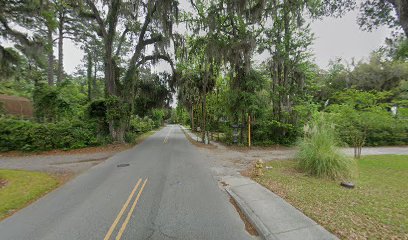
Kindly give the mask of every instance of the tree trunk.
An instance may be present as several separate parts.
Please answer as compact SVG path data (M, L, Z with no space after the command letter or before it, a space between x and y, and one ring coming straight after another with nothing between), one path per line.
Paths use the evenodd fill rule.
M109 130L112 138L114 142L119 143L123 143L125 142L124 135L125 137L126 125L123 121L119 120L112 120L110 121L109 122Z
M58 67L57 80L57 84L60 84L63 80L64 67L63 64L63 41L64 35L63 37L64 23L65 19L64 12L61 10L59 14L59 24L58 31L59 29L58 48Z
M405 33L406 37L408 37L408 1L404 0L387 0L388 2L392 4L396 12L399 22L400 23L402 28Z
M194 131L194 104L192 104L191 107L190 114L191 122L190 126L191 124L191 130Z
M94 75L92 81L92 92L93 90L92 94L94 98L96 97L99 91L98 92L97 83L97 57L95 53L93 58L94 62L93 64L94 66Z
M90 102L93 98L92 89L92 80L93 82L92 75L92 68L93 70L92 62L93 64L91 53L88 52L87 55L87 77L88 95L88 99Z
M202 130L202 142L205 143L206 124L206 87L203 87L204 89L202 104L202 127L201 132Z
M208 80L208 73L207 66L205 63L205 72L203 88L202 108L202 142L205 143L206 129L206 116L207 118L206 109L206 99Z
M284 34L283 38L284 44L283 64L283 83L282 83L284 91L283 92L283 96L282 103L285 112L289 112L289 115L291 110L289 107L289 103L290 87L291 87L289 81L288 83L289 69L289 63L290 41L290 31L289 26L290 22L289 15L289 4L287 0L285 0L284 3L284 14L283 18L284 30ZM287 123L289 119L286 118L282 120L285 123Z
M110 46L106 45L105 46L105 55L104 62L105 78L105 82L107 95L116 95L116 87L115 80L113 63L112 54L112 46L110 43Z
M48 50L48 60L47 73L48 85L52 86L54 83L54 58L53 45L52 30L49 26L48 28L47 33L47 44L49 49Z

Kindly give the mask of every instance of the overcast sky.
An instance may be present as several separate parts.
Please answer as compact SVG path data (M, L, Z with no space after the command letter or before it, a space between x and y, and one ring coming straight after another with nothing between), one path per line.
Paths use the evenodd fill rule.
M356 22L357 12L355 11L347 14L341 18L325 18L312 23L312 29L315 34L316 39L312 48L315 54L315 62L322 68L326 68L330 60L334 59L338 57L350 62L353 57L357 60L368 57L371 51L378 49L382 44L383 46L386 37L389 36L391 31L385 27L383 27L372 32L367 32L360 30ZM80 62L83 56L83 52L69 40L66 39L64 49L64 62L66 72L73 73L76 67Z

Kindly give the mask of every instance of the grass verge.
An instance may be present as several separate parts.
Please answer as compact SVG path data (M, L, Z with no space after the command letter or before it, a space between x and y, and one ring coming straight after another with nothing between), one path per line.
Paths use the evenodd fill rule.
M408 163L408 155L377 155L364 157L357 162L359 170L359 177L355 182L357 188L350 190L339 186L339 182L316 178L297 171L295 161L273 161L266 164L273 169L266 170L263 177L254 177L255 180L279 195L327 229L343 239L408 239Z
M0 220L12 214L17 210L22 208L55 188L59 185L59 180L52 176L46 173L28 171L14 170L8 170L0 169L0 179L4 184L0 188Z

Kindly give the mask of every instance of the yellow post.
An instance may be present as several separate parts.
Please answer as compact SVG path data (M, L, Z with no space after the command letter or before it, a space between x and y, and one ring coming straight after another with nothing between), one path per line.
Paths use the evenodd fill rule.
M251 147L251 117L249 113L248 116L248 146Z

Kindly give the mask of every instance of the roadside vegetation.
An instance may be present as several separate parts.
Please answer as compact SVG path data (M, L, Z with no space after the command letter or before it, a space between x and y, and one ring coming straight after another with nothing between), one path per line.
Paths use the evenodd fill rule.
M38 1L2 0L0 5L0 152L19 151L37 152L58 149L67 150L116 143L135 143L140 136L164 125L166 121L187 125L205 142L215 140L238 146L298 145L300 150L296 161L267 163L273 168L257 180L285 198L307 214L340 236L352 238L407 238L407 158L400 156L361 157L362 146L408 145L408 3L404 0L276 0L195 0L187 1L165 0L115 0L93 1L46 0ZM366 58L349 62L333 58L326 69L316 64L312 47L315 39L310 23L326 17L341 17L355 8L360 13L356 22L364 32L386 25L393 33ZM43 173L0 170L0 218L53 188L58 181ZM68 73L64 64L64 45L68 40L79 47L84 55L75 72ZM348 145L355 148L355 159L344 157L336 148ZM339 179L356 181L357 189L347 190L338 186ZM256 61L258 56L264 56L261 62Z
M16 170L6 170L0 169L0 220L12 214L19 209L34 201L59 185L59 180L52 176L46 173Z
M354 159L350 158L340 151L341 142L338 139L337 134L334 129L334 126L327 122L323 115L318 115L310 124L305 126L305 133L303 139L299 141L298 146L299 150L297 154L298 167L305 172L311 175L318 177L332 179L337 179L350 180L356 172L355 163Z
M298 170L296 161L272 161L266 164L272 169L265 170L264 176L253 178L257 181L289 202L308 216L342 239L406 239L408 232L408 205L406 200L408 196L408 191L406 184L408 177L408 155L378 155L376 156L365 156L358 160L359 177L355 179L356 188L352 189L347 189L339 185L339 181L334 181L327 179L314 177L308 174Z
M251 144L265 146L277 144L293 146L304 133L303 128L317 112L327 113L329 121L333 123L341 141L355 147L357 158L363 145L402 145L408 143L408 63L406 18L406 6L400 1L364 1L360 4L353 0L285 1L243 0L239 1L197 0L188 2L189 7L179 5L178 1L169 0L162 4L155 0L137 1L18 1L10 0L1 2L0 11L0 95L0 151L40 151L54 149L71 149L115 143L132 142L138 134L163 125L165 120L190 126L193 131L199 131L203 141L215 138L227 144L247 146L251 135ZM340 17L353 9L361 11L356 23L364 30L370 30L381 25L388 25L395 33L368 58L349 63L334 58L327 69L322 69L314 63L312 46L314 38L310 23L325 17ZM85 56L75 72L67 73L64 66L64 45L68 39L81 48ZM168 71L158 72L154 66L159 63L165 65ZM265 56L259 64L253 61L258 53ZM177 95L177 107L171 108L174 93ZM176 31L176 24L186 28L182 31ZM32 37L27 32L35 32Z

